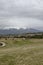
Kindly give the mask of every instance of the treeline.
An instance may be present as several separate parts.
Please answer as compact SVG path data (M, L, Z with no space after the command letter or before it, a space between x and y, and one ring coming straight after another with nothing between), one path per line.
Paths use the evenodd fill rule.
M23 35L18 37L19 38L35 38L42 39L43 37L43 35L31 35L25 36L27 35Z
M18 35L13 34L5 35L0 35L0 38L40 38L38 39L42 38L41 39L43 38L43 33L27 33L25 34L18 34L20 35L16 34Z

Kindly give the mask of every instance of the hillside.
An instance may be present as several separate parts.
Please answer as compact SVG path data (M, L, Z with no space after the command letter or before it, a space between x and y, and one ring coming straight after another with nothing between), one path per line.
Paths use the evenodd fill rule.
M11 28L13 29L0 29L0 34L18 34L29 33L39 32L43 32L42 31L30 28L31 29L26 28L28 29L19 28L21 29L15 29Z

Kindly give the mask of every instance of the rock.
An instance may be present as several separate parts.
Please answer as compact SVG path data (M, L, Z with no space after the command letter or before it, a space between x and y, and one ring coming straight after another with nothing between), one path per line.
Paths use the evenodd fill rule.
M4 42L0 42L0 47L4 47L6 44Z

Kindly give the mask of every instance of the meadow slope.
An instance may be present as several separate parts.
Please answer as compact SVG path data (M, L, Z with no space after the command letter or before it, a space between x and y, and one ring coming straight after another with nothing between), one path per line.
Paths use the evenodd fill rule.
M6 43L6 46L4 47L0 47L0 65L43 65L43 39L27 39L25 40L21 39L17 39L13 40L15 39L10 39L4 40L6 39L1 39L0 41L2 41Z

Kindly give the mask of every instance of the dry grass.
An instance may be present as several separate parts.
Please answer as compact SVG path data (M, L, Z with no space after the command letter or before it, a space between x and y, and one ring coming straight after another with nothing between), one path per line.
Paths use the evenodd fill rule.
M0 41L2 41L6 42L6 45L8 46L1 48L0 49L0 65L43 65L43 39L39 39L41 40L38 39L34 39L24 40L20 39L22 40L18 40L14 41L16 40L12 40L8 39L8 40L1 39Z

